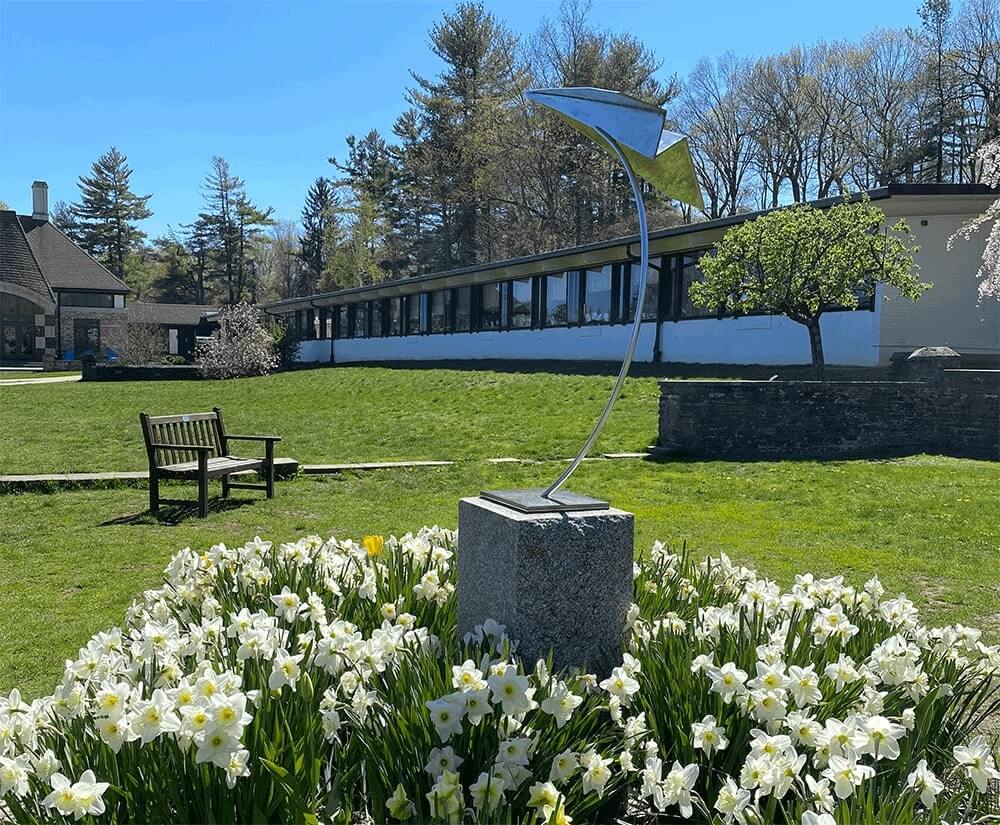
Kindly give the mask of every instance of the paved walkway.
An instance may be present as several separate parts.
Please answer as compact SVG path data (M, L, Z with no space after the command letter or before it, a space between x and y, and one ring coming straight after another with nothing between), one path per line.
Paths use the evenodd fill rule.
M116 482L148 481L148 471L118 471L112 472L27 474L0 475L0 488L10 491L57 487L96 487ZM297 471L310 475L320 475L393 469L452 466L459 462L444 460L421 460L353 463L305 464L300 465L294 458L275 458L276 475L280 478L292 475ZM648 458L650 453L627 453L609 453L588 457L586 461ZM485 461L494 464L530 464L541 463L540 459L494 458ZM571 461L567 458L556 460Z
M14 386L34 384L47 384L58 383L77 382L81 380L82 375L73 375L71 376L59 376L19 379L4 379L0 380L0 387L5 386Z

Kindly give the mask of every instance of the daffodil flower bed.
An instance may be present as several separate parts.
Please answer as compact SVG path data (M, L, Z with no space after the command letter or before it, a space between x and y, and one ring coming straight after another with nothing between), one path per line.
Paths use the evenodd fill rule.
M310 537L278 546L258 538L238 548L216 545L200 553L185 548L170 561L162 588L148 592L129 609L122 628L96 634L66 666L64 679L51 696L27 704L16 691L0 699L0 821L211 822L593 822L691 819L698 822L832 824L972 822L989 813L989 783L1000 778L984 725L1000 708L1000 651L967 627L926 628L905 596L888 598L876 578L857 589L840 580L800 576L788 592L722 557L702 561L671 553L658 542L635 570L635 600L625 633L628 651L606 679L587 673L553 673L546 661L522 662L503 627L489 620L464 640L456 637L455 534L427 527L401 538L366 537L361 544Z

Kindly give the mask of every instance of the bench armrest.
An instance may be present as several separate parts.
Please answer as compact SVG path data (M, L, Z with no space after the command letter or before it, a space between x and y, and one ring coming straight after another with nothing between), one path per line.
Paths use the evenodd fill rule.
M277 442L282 440L280 436L266 435L234 435L226 433L225 439L230 440L255 441L272 442Z
M215 446L201 445L192 445L150 442L149 447L153 449L165 449L169 450L202 452L209 453L215 450Z

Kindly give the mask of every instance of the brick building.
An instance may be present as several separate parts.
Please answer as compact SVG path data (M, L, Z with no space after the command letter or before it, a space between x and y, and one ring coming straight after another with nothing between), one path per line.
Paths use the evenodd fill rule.
M98 360L114 358L124 350L127 334L126 298L129 288L52 224L49 219L47 184L37 180L32 186L32 215L18 215L12 211L0 211L0 367L11 365L43 365L49 369L57 362L73 362L91 355Z

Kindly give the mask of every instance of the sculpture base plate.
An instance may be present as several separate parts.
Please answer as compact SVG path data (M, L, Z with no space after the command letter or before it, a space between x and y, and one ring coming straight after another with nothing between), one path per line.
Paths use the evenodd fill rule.
M510 508L522 513L570 512L608 510L609 502L563 490L557 490L548 497L544 496L544 488L531 488L529 489L482 491L481 498Z

